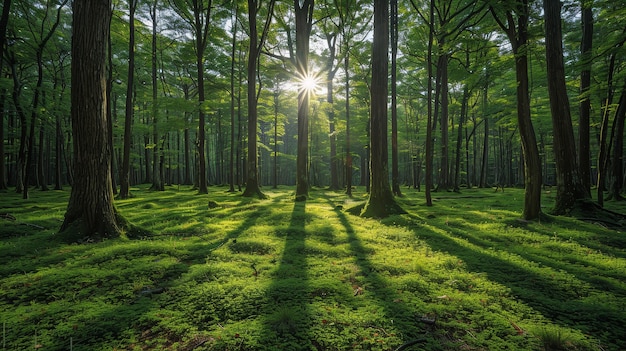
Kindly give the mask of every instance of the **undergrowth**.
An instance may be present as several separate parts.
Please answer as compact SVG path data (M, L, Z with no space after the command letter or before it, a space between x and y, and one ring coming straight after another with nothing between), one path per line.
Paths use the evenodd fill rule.
M209 195L198 195L194 190L171 187L162 192L150 192L145 185L133 189L134 198L116 201L116 207L127 220L146 231L132 238L68 244L57 235L66 208L69 191L34 192L28 201L10 192L0 194L0 211L15 218L0 218L0 304L2 329L1 350L358 350L626 350L626 239L621 231L564 217L546 217L536 222L520 221L523 190L509 189L504 193L468 188L459 193L434 193L434 207L424 206L423 194L407 189L398 202L407 213L380 220L364 219L349 213L364 203L366 195L356 190L352 199L339 192L313 189L307 201L294 202L293 189L264 190L267 200L245 198L222 187L211 187ZM544 208L552 207L552 194L543 194ZM625 212L622 204L609 203L616 211Z

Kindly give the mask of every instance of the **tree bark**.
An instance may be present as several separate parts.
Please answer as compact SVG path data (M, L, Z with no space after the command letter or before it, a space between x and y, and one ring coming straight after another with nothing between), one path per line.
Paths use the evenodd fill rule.
M272 16L275 0L270 0L268 11L260 39L256 23L258 12L261 8L260 3L256 0L248 0L248 5L249 11L248 15L250 31L250 38L248 62L247 72L248 84L247 90L248 98L248 155L246 175L247 175L246 186L242 196L255 196L262 198L267 197L260 190L258 167L258 149L257 142L258 120L258 99L256 78L258 66L259 58L263 44L267 35Z
M72 67L71 106L72 129L75 161L74 166L75 178L61 231L65 230L77 223L80 234L92 237L118 237L121 232L113 202L113 197L109 167L111 150L108 140L105 91L106 87L106 59L107 39L109 35L108 22L111 11L111 0L93 0L89 1L74 1L73 6Z
M397 62L398 40L398 0L391 0L391 44L392 48L391 53L391 108L392 117L391 115L392 130L391 134L392 148L392 193L396 196L402 196L399 181L398 137L397 106Z
M579 163L581 178L586 191L591 197L591 182L590 139L590 125L591 103L589 94L589 90L591 85L591 69L593 33L593 11L589 0L581 0L582 17L581 15L582 28L581 51L583 68L581 72L579 114L579 127L578 131L579 137Z
M555 214L566 214L574 207L577 200L589 198L582 181L577 163L573 128L569 106L569 100L567 94L563 58L561 22L561 5L560 0L543 0L546 35L546 54L548 81L548 89L552 116L554 148L557 174L557 190L555 206L553 210Z
M152 168L152 181L151 190L164 191L163 172L162 162L159 161L162 159L162 146L158 146L161 142L158 129L158 115L159 111L158 106L157 81L157 0L154 0L150 8L150 15L152 23L152 45L151 49L152 89L152 127L153 131Z
M296 172L296 200L305 200L308 196L309 182L308 171L308 146L309 128L308 113L309 108L310 92L305 89L300 89L298 95L298 136L297 149ZM309 40L312 27L312 16L314 5L314 0L294 0L296 35L296 70L301 79L307 78L310 74L308 67L309 44Z
M124 134L123 139L123 148L122 165L119 176L120 184L119 198L125 199L130 197L130 156L132 136L132 121L134 113L134 93L135 55L135 12L138 0L130 0L129 5L129 52L126 96Z
M489 8L501 28L505 31L511 43L516 58L515 64L517 83L517 115L524 160L524 183L525 187L524 200L524 208L521 217L527 220L537 219L541 214L541 165L535 132L532 124L530 106L527 48L528 38L528 17L529 9L528 0L520 0L516 8L517 22L511 12L506 12L506 24L500 20L494 8Z
M387 123L388 74L389 24L389 8L387 0L374 0L374 30L372 50L372 74L370 98L370 195L360 216L366 217L383 218L395 213L402 213L403 211L395 201L389 182L387 132L388 128Z

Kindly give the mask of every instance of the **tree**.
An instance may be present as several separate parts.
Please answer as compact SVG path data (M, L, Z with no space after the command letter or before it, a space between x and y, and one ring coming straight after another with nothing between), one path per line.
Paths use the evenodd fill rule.
M300 89L298 95L298 134L296 176L296 200L305 200L308 195L309 182L308 175L308 151L309 123L308 119L310 92L306 89ZM314 0L294 0L296 35L296 70L301 80L311 79L312 75L309 71L308 63L309 47L309 39L312 28Z
M371 180L370 195L361 215L365 217L383 218L395 213L404 213L395 200L389 184L387 130L388 69L389 63L388 55L389 47L389 11L388 0L374 0L374 32L372 50L372 76L370 96L370 168Z
M4 139L4 106L0 106L2 108L0 111L0 190L4 190L7 189L6 176L5 172ZM11 0L4 0L3 5L3 9L2 14L0 18L0 52L4 53L4 48L6 40L6 32L8 23L11 4ZM0 60L0 71L1 73L4 60ZM1 104L3 105L5 100L4 93L1 99L2 99Z
M267 36L272 17L275 0L270 0L267 9L265 20L260 39L257 27L257 16L263 5L262 1L252 0L248 0L250 40L247 71L248 85L247 91L248 97L248 148L246 186L243 196L257 196L264 199L265 195L260 190L258 175L258 152L257 141L258 119L258 98L256 78L259 59L263 45Z
M561 7L560 0L543 0L546 37L545 45L548 80L548 88L552 118L554 151L555 155L557 184L557 190L555 206L553 210L554 214L565 214L575 207L577 200L588 198L579 170L576 158L574 135L566 86L565 77L562 42L561 17L560 13Z
M522 145L524 161L524 183L525 187L524 206L522 218L529 220L540 218L541 210L541 166L535 133L531 119L528 69L528 29L529 7L528 0L518 0L509 8L503 8L505 20L502 20L496 8L490 6L490 11L498 24L505 32L511 44L515 58L515 69L517 81L517 119Z
M132 137L132 122L134 114L134 87L135 65L135 16L138 0L129 0L129 32L128 63L127 85L126 94L125 116L123 144L123 152L122 165L119 176L120 180L120 187L119 198L125 199L130 197L130 181L129 177L130 169L130 157Z
M209 30L210 18L212 6L212 0L170 0L170 4L172 4L174 9L192 29L195 46L197 83L198 107L198 140L197 144L198 158L198 189L199 193L204 194L208 193L207 185L206 172L205 139L206 139L204 106L205 98L205 80L204 73L205 69L204 65L205 53L207 47Z
M111 149L108 140L105 93L106 81L106 62L107 42L109 34L109 19L111 15L111 0L73 1L73 21L71 83L71 111L73 142L75 179L71 192L67 210L60 230L63 231L75 225L80 226L82 235L93 237L115 237L120 235L122 222L118 219L113 203L113 197L109 167Z
M158 126L159 119L158 118L159 110L158 106L157 85L157 6L158 0L153 0L153 1L150 7L150 18L152 22L151 70L152 86L152 102L153 154L153 160L152 183L151 190L164 191L163 170L163 145L165 140L161 141L159 137Z
M391 48L392 46L391 55L391 114L392 132L391 136L392 144L392 193L397 196L402 196L399 183L399 171L398 148L398 130L397 121L398 117L397 104L397 64L398 42L398 0L391 0Z
M590 141L590 125L591 103L589 90L591 85L591 67L592 65L591 58L593 39L593 19L592 0L581 0L581 6L582 14L581 18L582 28L582 36L580 49L582 57L581 59L583 67L580 76L580 94L581 94L579 106L579 126L578 130L579 138L579 164L581 177L585 188L590 196L591 178Z

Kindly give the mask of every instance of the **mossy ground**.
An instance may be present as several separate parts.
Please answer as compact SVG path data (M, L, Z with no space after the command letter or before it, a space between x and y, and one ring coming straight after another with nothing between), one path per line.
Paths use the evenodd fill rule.
M381 221L350 215L348 210L364 202L367 196L357 190L352 199L339 192L312 190L306 202L294 202L293 189L263 190L268 199L245 198L222 187L210 188L208 197L186 188L170 187L163 192L150 192L145 185L132 189L135 198L115 201L120 214L145 231L144 235L92 243L68 244L57 235L70 191L33 192L27 201L10 192L0 194L0 213L11 213L17 220L0 219L0 302L3 350L336 350L392 350L414 339L422 340L405 350L626 350L626 237L620 231L563 217L547 217L540 222L519 221L523 190L511 189L496 193L491 189L468 189L458 193L434 193L434 207L425 207L423 194L407 190L398 201L408 214L392 216ZM553 205L553 194L542 195L546 211ZM614 210L624 213L624 204L610 203Z

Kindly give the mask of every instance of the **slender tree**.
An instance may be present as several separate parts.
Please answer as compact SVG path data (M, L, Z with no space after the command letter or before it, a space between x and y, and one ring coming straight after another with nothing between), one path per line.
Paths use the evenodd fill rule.
M163 158L163 144L165 140L161 141L159 135L158 124L159 120L158 116L159 112L158 104L157 83L157 40L158 36L157 25L157 8L158 0L153 0L149 10L150 18L152 22L152 35L151 58L152 98L152 122L153 138L152 181L151 190L164 191Z
M548 88L552 118L554 151L555 155L557 188L556 200L554 210L554 214L564 214L576 206L576 201L589 198L580 175L576 157L574 135L566 87L562 43L561 16L561 0L544 0L543 4L546 35L546 41L545 45L548 80Z
M580 74L579 125L578 131L579 139L579 163L581 178L584 186L588 194L591 195L591 182L590 139L590 126L591 104L590 94L589 90L591 86L591 67L592 65L591 58L593 39L593 13L592 6L593 0L581 0L581 15L582 35L580 48L581 52L582 69Z
M310 91L300 88L298 95L298 137L297 150L296 173L296 200L305 200L308 196L309 183L308 154L309 123L308 119L309 107ZM296 35L296 69L300 79L305 80L311 78L312 74L309 70L308 60L309 52L309 40L312 28L313 18L314 0L294 0Z
M198 189L199 193L204 194L208 193L206 173L206 162L205 147L206 133L205 128L206 120L204 111L205 93L205 69L204 65L205 53L208 44L209 28L212 5L212 0L169 0L174 9L184 21L188 23L193 32L196 65L198 106L198 131L197 140L198 162Z
M397 64L398 42L398 36L399 32L398 27L398 4L397 0L391 0L390 4L391 14L391 87L391 116L392 130L391 134L392 150L392 193L397 196L402 196L399 181L399 169L398 146L398 129L397 92Z
M248 85L247 91L248 97L248 149L247 164L246 187L243 196L257 196L264 199L265 195L261 191L259 186L257 133L258 131L258 106L259 92L257 92L257 84L256 79L259 59L263 45L267 37L273 14L275 0L270 0L267 6L267 11L260 38L257 27L257 17L264 4L261 0L248 0L248 12L250 40L247 71Z
M389 5L388 0L374 0L374 32L372 50L372 77L370 95L370 168L371 180L370 195L361 215L365 217L383 218L395 213L402 213L403 211L395 201L389 182L387 132L388 71L389 61L388 57L389 45Z
M130 157L132 138L132 122L134 114L134 87L135 65L135 16L138 0L129 0L129 36L127 85L126 94L125 117L123 143L123 148L122 165L119 176L120 184L119 198L125 199L130 197Z
M107 128L105 91L106 87L106 55L109 32L109 18L111 14L111 0L73 1L73 19L71 85L71 112L74 155L74 181L64 221L61 227L61 232L76 224L80 227L81 236L115 237L120 235L121 226L113 204L113 196L109 166L111 149L109 144Z
M6 175L5 170L4 141L4 117L5 119L4 108L5 95L4 92L0 98L3 101L0 101L0 141L0 190L4 190L7 189ZM6 33L11 5L11 0L4 0L2 14L0 18L0 53L4 53L4 48L6 40ZM4 60L0 60L0 73L3 69Z
M511 44L515 60L515 68L517 83L517 120L521 138L524 161L524 183L525 187L524 206L522 214L523 219L531 220L539 218L541 211L541 163L535 134L531 119L528 68L528 22L530 10L528 0L518 0L508 8L497 9L490 6L490 10L498 24L506 34ZM501 17L501 14L498 10L504 11L504 21Z

